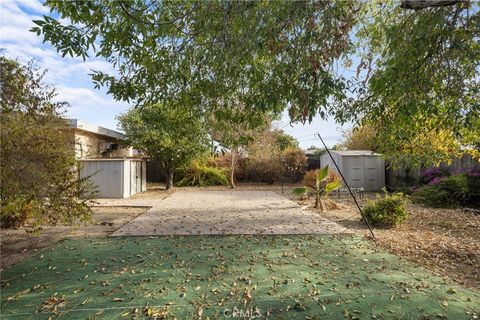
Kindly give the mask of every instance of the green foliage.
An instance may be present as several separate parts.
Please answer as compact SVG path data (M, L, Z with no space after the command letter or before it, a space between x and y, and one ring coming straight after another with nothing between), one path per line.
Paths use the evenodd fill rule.
M282 131L284 130L277 129L272 131L274 132L273 133L276 138L276 143L278 147L282 152L288 149L294 149L299 147L299 143L297 139L296 139L292 136Z
M376 140L376 132L373 126L369 125L355 127L349 130L343 131L343 137L344 141L340 145L341 149L352 150L367 150L376 151L377 147L375 142Z
M305 186L301 186L303 187L297 187L292 189L292 193L297 196L302 197L309 195L307 194L313 189Z
M1 83L1 104L0 131L1 137L0 160L2 167L0 174L0 203L0 227L17 227L27 224L31 227L36 228L42 225L53 225L57 223L74 223L88 218L91 213L86 201L93 196L94 191L91 187L91 181L77 179L74 154L73 135L67 130L68 125L60 115L67 103L52 103L56 95L55 89L44 84L42 79L45 73L33 63L22 65L5 57L0 57Z
M438 163L467 152L480 158L480 116L479 112L480 90L478 74L480 59L478 39L480 35L480 6L478 1L464 1L421 10L404 10L394 1L242 1L152 1L147 4L142 1L49 1L45 3L52 10L52 14L34 22L36 26L32 30L64 55L85 57L92 52L112 63L116 71L112 74L94 71L92 77L96 87L105 86L116 100L134 101L137 105L159 103L174 104L206 110L245 108L280 113L287 105L291 121L311 121L316 114L325 119L329 114L342 123L353 121L375 127L378 152L385 154L391 165L423 166ZM361 57L356 76L347 76L338 66L350 71L352 57Z
M391 165L400 166L426 166L449 160L466 152L479 156L480 134L480 115L479 111L480 91L480 79L478 75L480 64L480 48L477 40L480 35L480 5L479 1L463 2L459 1L455 5L419 10L405 10L400 8L397 2L387 1L380 4L371 2L364 6L365 23L359 26L356 36L358 43L357 52L362 58L357 72L358 86L351 87L357 98L344 104L344 118L360 120L364 124L372 125L377 132L379 152L386 155Z
M401 193L396 193L392 195L385 193L385 196L374 200L368 200L363 209L366 218L371 225L389 228L394 227L406 221L409 215L406 206L408 203L408 199Z
M472 205L473 206L479 206L478 199L480 199L480 176L463 174L449 176L439 180L439 182L425 186L415 193L415 199L430 206L437 207L455 207Z
M225 172L222 168L214 167L209 166L201 161L197 160L194 160L187 166L178 170L176 179L178 180L177 185L180 186L196 186L201 187L223 185L229 185L228 180L225 174Z
M167 173L167 190L173 186L173 176L176 169L187 164L195 158L207 152L209 141L206 127L201 114L190 109L179 106L169 106L161 104L154 104L130 109L127 113L119 116L120 125L127 137L126 142L138 149L145 151L150 157L159 160Z
M321 160L320 159L323 154L327 152L326 149L322 148L315 148L313 152L314 153L313 155L313 159L317 160Z
M328 196L328 194L337 189L340 188L341 184L339 180L334 179L329 182L329 169L328 165L323 168L319 170L313 171L316 176L315 182L315 186L313 187L306 186L293 188L292 193L298 196L306 196L310 193L314 194L316 198L315 204L315 208L319 208L323 211L325 211L325 205L323 199Z
M395 188L395 192L402 193L409 196L413 195L414 191L415 190L411 187L398 187L400 188Z
M147 3L140 1L95 1L46 1L46 5L54 12L50 16L33 22L37 25L31 30L65 55L86 57L90 51L110 61L116 69L117 76L97 71L92 74L96 86L106 86L117 100L133 99L140 104L161 102L169 104L173 101L183 106L197 106L201 104L206 108L241 105L249 109L280 111L288 105L293 120L311 120L315 114L327 116L327 104L341 94L345 81L333 71L333 65L351 46L349 32L353 26L360 3L352 0L331 2L323 1L298 2L294 1L207 1L203 2L181 1L154 1ZM54 17L58 15L70 23L65 24Z

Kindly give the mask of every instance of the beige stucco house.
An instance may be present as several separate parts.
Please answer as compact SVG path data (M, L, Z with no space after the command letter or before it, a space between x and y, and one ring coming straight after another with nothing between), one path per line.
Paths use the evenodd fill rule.
M77 159L102 158L113 158L136 157L140 155L132 148L124 145L125 136L120 132L91 124L75 119L69 119L70 133L74 142L74 151Z

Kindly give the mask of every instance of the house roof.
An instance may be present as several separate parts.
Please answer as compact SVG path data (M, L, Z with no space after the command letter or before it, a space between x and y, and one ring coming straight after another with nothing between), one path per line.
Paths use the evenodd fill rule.
M303 150L307 156L310 155L314 155L314 154L316 150L317 149L305 149Z
M380 156L380 154L374 152L369 150L332 150L329 152L333 153L340 154L338 155L351 156L363 155L374 156Z
M87 123L83 121L81 121L77 119L68 119L71 128L85 131L105 136L121 140L125 140L125 135L122 133L114 130L99 126Z

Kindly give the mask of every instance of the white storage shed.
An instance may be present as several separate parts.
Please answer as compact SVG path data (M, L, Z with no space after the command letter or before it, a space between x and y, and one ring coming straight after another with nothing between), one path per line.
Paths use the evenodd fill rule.
M340 151L332 150L331 153L350 187L364 188L365 191L380 191L385 185L385 163L380 154L375 153L367 150L352 150ZM338 171L328 153L324 153L321 157L321 167L328 165L330 169L336 172Z
M142 159L137 159L119 158L115 159L111 158L98 158L96 159L87 159L79 160L79 177L82 178L90 176L93 183L97 188L97 198L127 198L132 195L146 190L146 161Z

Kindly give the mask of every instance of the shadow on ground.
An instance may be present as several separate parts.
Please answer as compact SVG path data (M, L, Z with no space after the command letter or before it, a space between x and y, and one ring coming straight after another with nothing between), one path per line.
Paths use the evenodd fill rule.
M128 238L85 240L67 240L2 273L1 313L3 319L67 318L172 318L183 319L206 318L231 318L233 312L275 319L380 319L384 318L425 319L443 318L454 319L472 319L476 317L475 310L480 304L480 293L462 288L444 279L433 276L416 265L403 261L398 257L375 249L361 237L349 235L304 235L300 236L204 236Z

